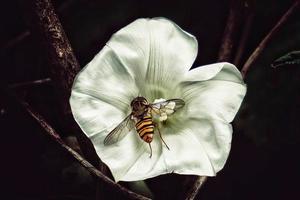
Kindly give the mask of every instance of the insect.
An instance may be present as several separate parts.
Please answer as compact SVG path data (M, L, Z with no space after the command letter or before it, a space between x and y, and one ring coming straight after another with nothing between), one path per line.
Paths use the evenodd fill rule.
M155 103L149 103L146 98L142 97L137 97L132 100L131 104L132 112L117 126L108 134L104 140L104 145L109 145L117 142L122 139L135 127L136 131L142 140L149 144L150 150L150 159L152 155L151 141L152 143L154 133L156 128L162 141L166 146L169 150L169 148L163 139L157 124L153 120L153 115L162 115L171 114L185 105L185 102L181 99L170 99Z

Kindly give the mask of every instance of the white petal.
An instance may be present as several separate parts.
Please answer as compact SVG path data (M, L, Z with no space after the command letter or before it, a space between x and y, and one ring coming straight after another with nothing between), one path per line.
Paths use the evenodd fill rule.
M246 86L243 81L239 72L232 64L226 63L218 63L218 64L203 66L192 70L186 74L185 81L180 84L182 91L182 97L186 103L185 109L187 117L193 117L222 120L226 122L231 122L236 114L246 93Z
M230 81L232 82L243 83L243 79L240 72L233 64L225 62L219 62L221 63L217 63L201 66L193 69L189 71L185 75L184 81L203 81L212 79L217 80Z
M188 69L192 66L197 54L197 41L195 37L184 31L173 22L163 18L154 18L152 19L139 19L130 24L114 34L107 44L116 54L124 66L133 74L138 86L140 87L141 95L145 97L152 102L157 98L170 98L172 95L172 90L176 85L176 83Z
M164 130L163 137L170 149L170 151L164 148L163 154L166 159L166 163L169 172L173 172L181 174L191 174L203 176L214 176L217 172L223 168L230 150L231 142L232 129L230 124L222 122L222 121L197 118L189 119L180 127L172 126L172 129Z
M129 106L132 99L138 95L138 89L136 86L131 74L122 64L118 58L114 53L109 47L104 47L94 58L77 76L74 82L72 90L72 96L77 94L86 94L88 101L89 99L98 100L110 104L119 109L124 113L128 113L130 106ZM75 103L71 98L70 102L71 106Z

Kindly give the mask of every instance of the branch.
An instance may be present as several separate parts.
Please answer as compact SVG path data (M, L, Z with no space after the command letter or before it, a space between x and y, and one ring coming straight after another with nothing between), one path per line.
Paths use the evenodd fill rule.
M243 28L241 36L239 43L239 45L237 48L236 54L234 58L233 63L235 66L239 66L240 63L244 52L248 37L249 37L250 32L255 14L254 11L254 1L247 1L246 11L246 17Z
M73 52L70 44L68 39L56 14L50 0L34 0L29 3L32 14L31 24L34 32L40 37L44 43L50 64L50 75L59 93L61 103L65 113L70 112L69 103L68 103L74 78L80 70L79 64Z
M131 199L147 200L149 199L141 195L135 193L127 189L116 183L110 179L92 165L79 154L67 145L64 142L61 138L59 134L50 126L44 118L35 111L34 110L30 105L22 100L19 99L9 91L4 89L2 89L1 94L3 97L8 99L8 102L14 102L12 103L17 104L19 103L26 112L42 127L44 131L43 132L45 133L62 148L66 151L74 158L87 170L98 179L104 182L107 186L123 196L123 197Z
M185 199L186 200L191 200L195 199L196 196L203 185L206 182L207 178L208 177L202 176L200 177L198 177L194 183L194 185L192 185L192 187L188 193Z
M223 35L223 38L222 38L220 50L219 49L218 61L229 61L231 60L232 52L234 45L234 38L240 23L241 5L241 1L239 0L231 0L230 9Z
M50 76L55 87L59 103L61 107L62 125L65 134L68 132L75 133L81 149L86 158L96 166L103 172L108 170L106 166L99 159L92 144L85 134L82 132L73 118L69 103L69 99L74 78L80 70L79 64L72 50L70 43L56 14L50 0L34 0L32 1L28 1L29 8L32 24L31 22L32 29L42 40L44 42L44 46L48 55L50 70Z
M20 88L26 87L37 86L50 83L51 81L51 79L50 78L46 78L44 79L36 80L32 81L28 81L19 83L16 83L9 85L9 88L13 89L18 88L22 87Z
M299 5L299 0L296 0L293 4L288 10L281 18L278 22L272 29L265 37L260 43L258 46L248 59L244 65L241 71L243 77L244 79L249 69L257 59L268 43L279 30L280 28L287 20L291 15L294 11L295 12Z

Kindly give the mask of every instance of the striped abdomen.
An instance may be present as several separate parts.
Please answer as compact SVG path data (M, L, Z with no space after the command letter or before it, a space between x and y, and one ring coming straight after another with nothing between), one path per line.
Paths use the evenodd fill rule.
M154 125L151 116L145 116L137 122L135 126L136 128L136 130L139 135L145 142L150 143L151 143L153 139L154 129Z

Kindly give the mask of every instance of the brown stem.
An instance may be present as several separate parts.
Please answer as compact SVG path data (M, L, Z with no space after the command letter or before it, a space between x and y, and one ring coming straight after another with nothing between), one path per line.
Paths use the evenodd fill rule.
M190 189L185 199L186 200L191 200L195 199L196 196L203 185L206 182L207 178L208 177L202 176L200 177L198 177Z
M220 50L219 49L218 61L230 61L232 56L232 53L234 45L234 38L239 27L240 22L241 6L241 1L239 0L231 0L230 8L229 13L224 31L222 40Z
M70 111L69 103L68 103L73 82L76 75L80 70L79 64L73 52L69 41L55 12L50 0L32 0L30 4L32 15L31 23L34 33L38 35L43 42L50 64L50 75L54 85L57 87L57 91L60 98L60 102L62 105L64 113L69 113Z
M80 148L79 152L83 152L83 155L95 166L104 171L108 171L106 166L102 163L96 153L92 144L85 134L82 132L73 118L69 103L69 99L74 78L80 70L79 64L74 54L68 39L59 20L59 19L55 12L50 0L35 0L26 2L29 7L29 14L31 23L32 33L35 34L43 41L44 47L47 53L50 67L50 76L53 81L53 83L61 109L61 121L63 129L62 133L67 134L71 133L76 135Z
M141 195L135 193L127 189L116 183L110 179L91 164L86 160L78 153L71 148L67 145L64 142L54 128L52 128L42 116L35 111L34 110L30 105L17 97L10 92L9 90L1 88L1 97L5 98L9 102L13 102L13 104L17 104L19 103L26 112L42 127L44 131L43 132L49 136L51 137L51 139L57 143L83 166L83 167L100 180L111 189L123 196L124 198L133 199L139 199L145 200L149 199Z
M16 83L9 85L9 88L13 89L18 88L28 87L41 85L46 84L51 82L51 79L50 78L47 78L43 79L31 81L29 81L18 83Z
M244 52L248 37L249 37L250 32L255 14L254 13L254 4L253 0L252 2L247 1L246 14L245 20L241 36L239 43L239 45L237 48L236 54L234 58L233 63L234 65L239 66L240 63Z
M243 77L244 79L249 69L257 59L268 43L279 30L280 28L287 20L291 15L294 11L295 12L299 5L299 0L296 0L288 10L281 18L278 22L272 29L265 37L260 43L253 53L250 56L244 65L241 71Z

